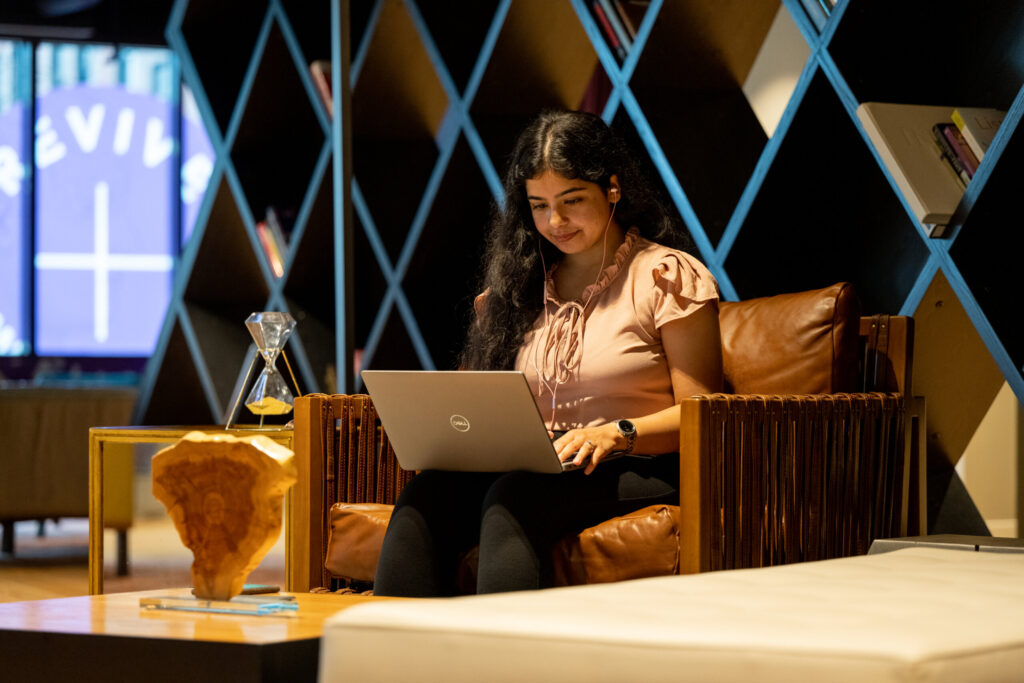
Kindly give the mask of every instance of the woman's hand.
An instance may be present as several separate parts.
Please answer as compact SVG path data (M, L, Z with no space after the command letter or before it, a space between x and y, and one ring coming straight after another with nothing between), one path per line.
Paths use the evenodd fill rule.
M625 449L628 445L626 439L613 424L607 423L600 426L569 430L553 443L560 462L568 462L571 458L576 465L587 462L584 473L588 475L612 452Z

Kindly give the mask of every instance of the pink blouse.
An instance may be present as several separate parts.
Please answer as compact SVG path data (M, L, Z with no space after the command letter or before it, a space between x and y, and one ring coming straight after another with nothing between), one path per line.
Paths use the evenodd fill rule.
M705 305L718 306L717 282L704 265L686 253L649 242L632 228L596 282L585 289L577 303L559 300L550 273L546 285L546 307L525 337L514 366L525 374L545 422L551 429L560 430L601 424L616 419L651 414L675 404L670 374L661 339L662 325L687 316ZM556 386L555 375L565 382ZM554 406L555 424L550 423Z

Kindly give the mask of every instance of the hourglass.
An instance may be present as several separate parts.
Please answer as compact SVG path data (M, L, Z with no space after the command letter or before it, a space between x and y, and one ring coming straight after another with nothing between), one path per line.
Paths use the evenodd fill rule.
M294 329L296 324L291 315L283 312L261 312L252 314L246 319L245 323L264 361L264 366L245 401L246 407L254 414L260 416L260 426L263 426L264 415L282 415L293 411L294 398L287 384L276 366L276 358L283 353L284 346ZM246 385L252 370L251 365L246 378ZM226 428L230 428L233 420L229 418ZM237 408L237 400L231 416L233 418ZM239 398L244 390L244 385L240 389Z

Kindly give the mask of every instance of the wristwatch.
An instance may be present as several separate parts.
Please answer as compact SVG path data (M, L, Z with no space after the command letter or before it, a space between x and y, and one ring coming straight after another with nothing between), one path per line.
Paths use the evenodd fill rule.
M635 426L630 420L625 419L621 419L615 422L616 427L621 435L625 437L627 441L627 447L621 452L629 454L633 451L637 434Z

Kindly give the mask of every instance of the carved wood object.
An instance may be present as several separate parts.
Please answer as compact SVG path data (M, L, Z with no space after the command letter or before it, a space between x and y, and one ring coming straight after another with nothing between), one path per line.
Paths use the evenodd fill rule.
M185 546L192 551L194 558L191 571L194 593L200 599L227 600L241 593L246 578L280 537L283 495L297 481L293 451L264 436L237 437L226 434L209 435L193 431L174 444L156 454L152 461L153 494L165 505Z

